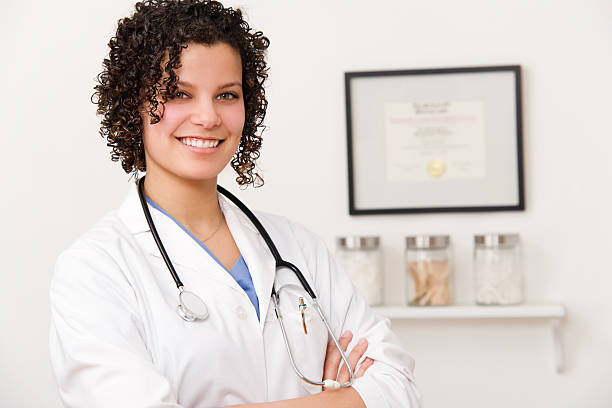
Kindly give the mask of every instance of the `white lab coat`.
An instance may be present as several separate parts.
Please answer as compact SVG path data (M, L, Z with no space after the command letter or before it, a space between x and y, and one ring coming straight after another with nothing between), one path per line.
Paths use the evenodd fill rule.
M151 235L134 184L120 208L110 213L59 256L50 290L51 312L50 346L52 366L66 407L93 408L216 407L242 403L280 400L320 392L320 388L305 383L296 376L290 364L270 296L275 274L275 261L260 235L245 215L222 196L218 198L228 226L249 269L259 299L260 321L248 297L233 278L170 218L150 206L152 217L170 258L186 289L194 292L206 302L209 312L207 321L185 322L177 314L178 291ZM387 321L372 312L318 237L281 217L256 213L284 258L299 267L317 294L320 303L336 335L348 329L354 332L354 342L364 336L370 341L366 355L376 360L364 377L357 379L353 385L368 407L420 407L420 398L413 382L413 359L401 348ZM284 322L298 344L292 345L299 366L308 376L321 379L328 335L321 322L312 316L315 310L307 309L308 335L304 335L300 316L296 306L295 312L286 314ZM292 273L283 271L276 278L276 287L298 282Z

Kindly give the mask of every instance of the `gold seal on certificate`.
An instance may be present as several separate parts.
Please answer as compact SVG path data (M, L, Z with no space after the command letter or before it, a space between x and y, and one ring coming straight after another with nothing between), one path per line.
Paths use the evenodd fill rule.
M434 159L429 161L427 165L427 170L430 175L435 178L438 178L442 176L445 172L446 168L445 163L441 160L438 159Z
M486 166L486 147L484 115L484 102L480 100L388 102L385 105L385 169L386 179L388 183L425 182L435 180L474 180L484 178Z

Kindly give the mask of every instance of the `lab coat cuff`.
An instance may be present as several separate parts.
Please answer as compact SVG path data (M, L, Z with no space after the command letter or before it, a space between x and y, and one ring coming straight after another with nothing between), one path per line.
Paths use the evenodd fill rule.
M357 391L364 403L367 408L380 408L387 407L386 401L383 395L374 378L368 376L364 376L354 380L352 387Z

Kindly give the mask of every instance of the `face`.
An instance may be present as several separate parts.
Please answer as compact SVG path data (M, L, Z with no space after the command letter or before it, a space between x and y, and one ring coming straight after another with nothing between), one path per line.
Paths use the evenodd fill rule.
M166 102L163 116L158 123L151 125L149 114L143 114L144 130L143 134L147 171L147 175L163 174L163 176L193 181L214 180L230 160L239 145L245 119L245 114L242 89L242 70L240 54L235 49L224 43L209 45L190 43L181 53L181 67L175 71L178 77L176 95Z

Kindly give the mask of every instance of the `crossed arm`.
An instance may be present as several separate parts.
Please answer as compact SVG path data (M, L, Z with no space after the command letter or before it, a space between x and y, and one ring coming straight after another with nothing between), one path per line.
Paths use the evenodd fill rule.
M231 408L312 408L323 407L346 408L366 408L365 404L356 390L351 387L346 387L335 390L324 390L323 392L304 397L272 402L250 404L232 405ZM327 349L323 375L323 380L330 379L340 382L346 382L350 379L347 367L343 364L340 370L341 354L330 339ZM357 364L367 349L367 339L362 339L353 349L347 357L350 364L354 372L354 378L358 378L364 375L366 371L372 364L373 360L369 358L364 359L357 370ZM340 337L339 342L343 350L346 351L348 345L351 341L353 336L350 331L347 331Z
M83 246L75 248L60 256L50 293L51 309L50 347L53 366L60 385L60 391L65 404L71 407L101 407L117 405L117 400L131 406L158 406L179 407L174 390L161 373L155 370L141 336L139 314L132 287L114 261L107 256ZM420 407L418 392L412 381L413 361L400 347L387 322L378 318L368 310L364 300L350 291L339 291L335 288L351 285L346 275L339 273L319 288L320 298L330 300L334 292L335 304L326 304L326 309L331 311L330 321L337 327L350 328L371 342L366 356L371 357L358 364L365 351L363 345L354 347L349 355L350 366L357 369L356 377L360 377L354 386L336 390L328 390L306 397L267 403L238 405L243 408L356 407L392 405L409 407ZM349 372L345 369L338 370L340 357L336 349L328 350L322 378L346 382ZM322 265L310 265L311 269L330 268L331 258L324 253L305 257ZM339 338L343 348L347 348L352 339L348 336Z

